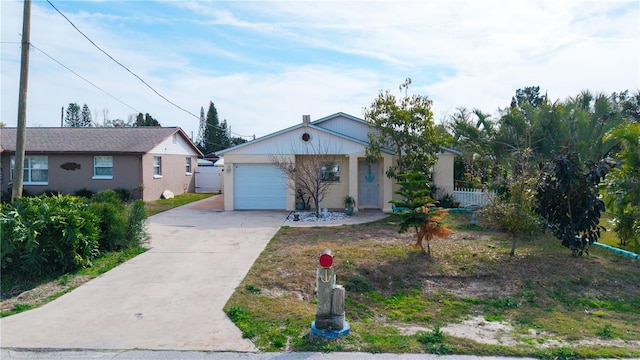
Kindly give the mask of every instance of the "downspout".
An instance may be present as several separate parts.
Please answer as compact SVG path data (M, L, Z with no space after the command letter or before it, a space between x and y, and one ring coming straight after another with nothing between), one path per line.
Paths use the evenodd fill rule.
M143 171L144 165L143 167L143 162L144 156L142 155L138 155L139 161L139 176L138 187L140 194L140 199L144 201L144 189L145 183L144 185Z

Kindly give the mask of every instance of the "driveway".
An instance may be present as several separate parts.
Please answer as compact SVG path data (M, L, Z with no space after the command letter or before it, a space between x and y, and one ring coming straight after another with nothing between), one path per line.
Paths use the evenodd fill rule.
M266 245L284 222L288 213L283 211L219 211L220 195L207 199L150 217L148 229L151 235L150 250L42 307L12 316L0 319L0 346L7 348L120 349L244 351L257 351L252 343L242 337L240 332L226 316L222 308Z

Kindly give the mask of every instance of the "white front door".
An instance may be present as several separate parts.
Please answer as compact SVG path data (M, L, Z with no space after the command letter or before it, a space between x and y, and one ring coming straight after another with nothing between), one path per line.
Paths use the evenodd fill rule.
M370 164L365 161L359 161L358 170L358 207L371 207L380 208L379 200L380 182L379 167L378 162L372 163Z

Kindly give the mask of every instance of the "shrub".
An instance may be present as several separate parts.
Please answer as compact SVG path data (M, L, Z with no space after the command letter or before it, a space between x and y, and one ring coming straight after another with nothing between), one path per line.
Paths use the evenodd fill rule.
M126 206L121 199L121 194L114 190L104 190L95 194L91 201L91 210L99 216L101 233L100 242L100 249L104 251L115 251L139 245L148 238L145 226L147 215L143 200L135 200L130 206Z
M99 242L100 251L116 251L127 247L127 239L128 233L126 208L122 203L106 202L97 202L94 200L90 206L91 211L96 215L99 220L100 235Z
M444 208L457 208L461 205L460 204L453 195L447 193L442 196L439 200L439 205Z
M130 190L123 188L118 188L113 190L121 201L127 203L131 201L132 199L132 195Z
M51 197L61 195L63 195L63 193L57 190L53 189L46 189L39 194L42 196L46 196ZM23 192L22 196L29 196L25 194L24 193L24 189Z
M518 179L509 184L508 191L498 197L490 204L481 210L481 214L485 216L491 225L505 232L510 235L512 239L511 256L515 255L516 240L518 236L527 235L533 235L541 232L541 223L542 219L535 213L536 199L536 194L530 180Z
M146 224L147 214L145 205L143 200L135 200L130 208L128 222L129 246L137 246L141 244L149 239L149 235L146 229Z
M120 204L123 202L122 201L117 193L113 190L108 189L110 190L103 190L98 192L91 198L92 202L102 202L116 204Z
M75 196L86 198L91 198L94 194L94 192L85 188L76 191L72 194Z
M89 211L87 202L81 198L60 195L56 196L20 197L11 204L3 204L0 216L4 221L1 232L2 240L0 262L2 269L8 273L19 274L29 279L67 272L91 265L91 260L99 254L98 247L99 230L97 217Z
M48 276L71 272L83 267L91 266L92 259L98 256L101 251L112 251L137 246L149 237L145 228L146 214L144 203L139 200L126 207L112 189L94 195L90 200L80 197L66 195L29 197L18 198L12 203L0 204L0 264L3 274L12 275L28 280L34 280Z

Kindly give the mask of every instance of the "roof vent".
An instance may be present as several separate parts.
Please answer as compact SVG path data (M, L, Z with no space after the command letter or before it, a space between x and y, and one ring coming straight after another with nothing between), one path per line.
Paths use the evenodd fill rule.
M310 122L310 115L303 115L302 117L303 121L303 125L308 125Z

